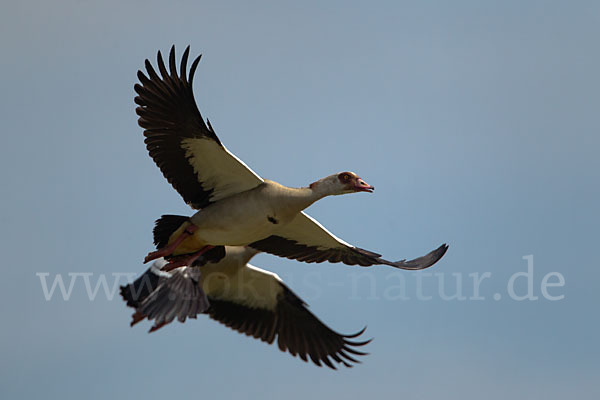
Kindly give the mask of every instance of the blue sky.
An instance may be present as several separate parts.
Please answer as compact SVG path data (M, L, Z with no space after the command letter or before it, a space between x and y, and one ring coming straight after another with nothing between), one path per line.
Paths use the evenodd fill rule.
M4 144L0 148L0 175L4 186L0 230L5 268L0 293L4 321L0 333L0 392L3 398L162 398L166 396L223 398L248 397L302 399L316 397L432 399L598 398L599 357L596 283L600 277L596 251L600 220L599 137L600 5L596 2L513 1L499 2L232 2L202 1L86 2L58 1L5 2L0 17L2 68L0 106ZM299 187L337 171L353 170L378 189L374 193L328 198L311 207L308 212L343 239L393 259L417 257L447 241L451 248L429 277L379 266L369 269L330 264L308 265L263 254L252 263L280 274L324 322L340 332L354 332L366 324L370 355L356 368L336 372L317 368L203 318L147 334L148 325L128 328L130 312L119 299L100 294L90 302L80 275L67 302L57 293L47 302L37 273L48 273L49 284L59 273L68 284L69 273L91 273L92 286L105 273L111 285L115 273L141 273L143 256L150 250L153 221L163 213L191 213L146 154L133 102L136 71L160 49L166 52L172 44L204 55L195 78L196 101L224 143L261 176ZM527 271L527 255L533 255L533 301L510 299L507 285L513 274ZM554 302L542 296L541 281L552 271L564 277L564 286L548 288L549 295L565 297ZM442 275L448 295L456 291L457 275L467 300L443 300L437 287ZM490 273L480 286L481 300L474 300L471 274ZM526 277L514 280L517 295L527 293Z

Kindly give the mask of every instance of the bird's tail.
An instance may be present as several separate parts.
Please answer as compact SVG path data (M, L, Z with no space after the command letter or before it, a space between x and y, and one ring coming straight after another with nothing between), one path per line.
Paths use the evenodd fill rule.
M154 243L158 249L167 246L169 240L171 236L176 230L180 228L182 224L190 221L189 217L177 215L162 215L159 219L155 221L155 226L153 230Z
M198 314L206 312L210 305L209 300L202 289L200 279L200 270L188 267L176 269L170 272L165 272L160 270L162 264L167 262L162 260L157 262L132 283L121 287L121 295L129 307L135 308L135 312L132 316L131 327L144 319L154 320L154 324L149 331L152 332L171 322L176 318L182 323L188 318L196 318Z
M127 285L120 287L120 293L123 299L127 304L127 306L134 308L138 308L141 304L159 285L160 275L159 271L156 267L152 266L133 282Z

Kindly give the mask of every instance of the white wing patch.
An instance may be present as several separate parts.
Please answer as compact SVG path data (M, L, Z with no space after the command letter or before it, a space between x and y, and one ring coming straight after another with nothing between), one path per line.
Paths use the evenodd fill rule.
M201 181L203 189L208 190L213 189L210 199L211 202L217 201L238 193L252 189L262 183L263 179L253 171L242 161L224 147L220 145L212 139L194 138L181 139L181 146L185 151L185 156L193 168L200 183Z
M354 246L337 237L330 232L317 221L302 211L288 224L287 224L273 234L295 241L299 244L303 244L309 246L314 246L321 250L325 250L334 248L347 247L354 248Z
M209 272L205 270L203 278L203 287L208 296L242 305L251 308L259 308L274 311L277 305L277 297L283 291L280 278L275 274L248 264L240 268L222 268Z

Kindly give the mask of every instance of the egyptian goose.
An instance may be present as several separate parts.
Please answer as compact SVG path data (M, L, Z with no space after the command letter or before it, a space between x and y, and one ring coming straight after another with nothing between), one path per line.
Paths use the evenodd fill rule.
M381 258L379 254L353 246L336 237L302 211L316 201L326 196L360 192L372 192L374 188L352 172L335 173L302 188L289 188L272 181L264 180L226 149L215 133L209 121L205 122L196 105L192 89L193 77L201 56L193 61L188 76L187 67L189 46L184 51L178 72L174 46L170 50L168 71L159 50L157 57L159 76L147 59L145 65L148 76L138 70L139 84L135 84L138 123L144 129L145 141L149 153L166 178L189 205L199 211L173 230L172 219L159 218L155 229L166 231L171 235L157 244L158 250L147 255L145 262L165 256L172 261L165 269L188 265L207 251L224 245L249 246L259 250L280 256L307 262L341 262L351 265L369 266L376 264L384 264L403 269L417 270L429 267L439 260L447 250L446 243L424 256L413 260L392 262ZM222 250L213 254L212 262L224 255Z
M309 358L320 367L321 363L336 370L336 362L351 368L353 362L361 362L352 357L368 354L354 349L367 344L370 340L360 342L351 340L363 333L364 329L355 334L345 335L333 331L308 310L306 303L290 290L277 275L248 264L249 260L260 251L247 247L226 247L226 256L217 263L207 263L200 267L199 259L190 267L181 267L168 272L160 271L167 262L162 259L158 260L141 276L131 284L121 287L121 294L127 305L135 309L131 326L146 318L154 321L150 333L177 319L182 323L188 318L195 318L210 303L206 313L213 319L239 332L271 344L277 339L278 347L305 361Z

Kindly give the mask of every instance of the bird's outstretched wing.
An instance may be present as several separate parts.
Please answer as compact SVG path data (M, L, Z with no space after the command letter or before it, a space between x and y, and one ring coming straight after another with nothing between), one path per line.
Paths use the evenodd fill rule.
M138 70L139 83L133 86L138 96L134 100L138 106L135 112L139 115L138 123L144 129L145 141L149 153L166 178L190 206L197 209L202 208L213 202L253 188L260 184L263 180L224 146L220 141L209 122L205 123L195 102L192 87L193 77L201 56L194 60L187 75L187 64L189 53L189 46L184 51L178 72L175 57L174 45L170 50L168 70L159 51L157 56L158 74L149 61L145 61L147 75Z
M326 261L334 263L341 262L350 265L368 266L382 264L408 270L418 270L428 268L437 262L445 253L448 247L445 243L424 256L411 260L402 260L394 262L383 259L380 254L356 247L336 237L315 220L302 211L290 223L283 226L273 235L250 244L253 248L276 255L309 263L318 263Z
M352 340L363 333L364 329L352 335L345 335L333 331L308 310L307 305L283 283L277 275L250 265L227 267L227 259L220 264L208 263L201 267L183 267L167 273L160 271L160 263L153 266L134 282L121 288L121 294L128 305L136 310L131 326L146 318L154 321L150 333L168 324L176 318L182 323L187 318L195 318L202 310L205 304L209 304L205 311L211 318L237 331L271 344L276 341L280 350L314 363L319 366L325 365L335 370L338 363L348 367L360 362L356 357L368 354L356 349L370 342ZM203 296L205 291L208 296L208 303Z
M325 365L336 370L336 362L351 368L352 363L360 363L355 357L368 354L355 349L371 341L356 341L352 340L363 333L364 329L352 335L346 335L338 333L329 328L308 310L306 303L290 290L276 274L248 265L229 278L227 287L213 288L205 286L211 304L208 312L212 318L237 331L269 343L276 341L280 350L285 351L306 361L310 360L318 366Z

